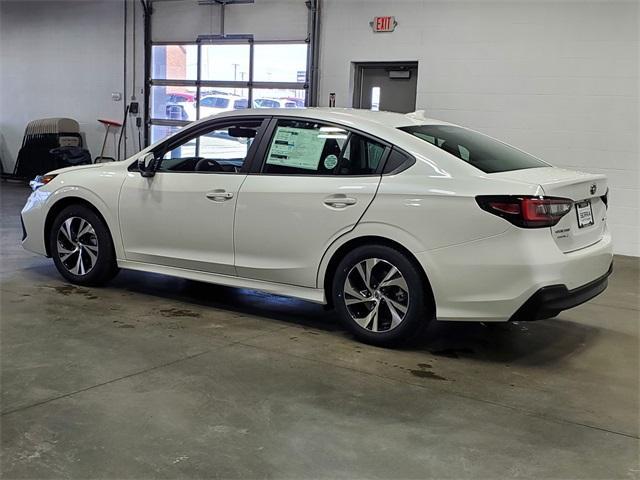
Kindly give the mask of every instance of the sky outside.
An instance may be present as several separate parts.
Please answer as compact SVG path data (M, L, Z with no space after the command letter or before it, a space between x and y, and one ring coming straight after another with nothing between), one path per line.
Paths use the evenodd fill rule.
M293 82L298 82L298 72L306 71L307 53L307 44L254 44L254 81ZM248 81L249 63L249 45L202 45L202 80L227 80ZM197 46L188 46L186 54L186 68L187 78L192 79L197 78Z

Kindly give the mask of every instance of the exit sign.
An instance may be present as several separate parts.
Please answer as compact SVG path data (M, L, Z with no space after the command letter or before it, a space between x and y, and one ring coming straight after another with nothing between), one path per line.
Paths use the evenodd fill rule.
M374 32L393 32L397 24L394 16L376 16L370 24Z

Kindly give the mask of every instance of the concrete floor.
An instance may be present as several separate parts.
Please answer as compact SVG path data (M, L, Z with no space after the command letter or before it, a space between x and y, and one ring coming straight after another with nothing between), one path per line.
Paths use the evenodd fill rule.
M29 191L3 182L1 188L1 377L2 477L7 478L182 478L205 477L230 478L639 478L639 356L638 259L618 257L609 289L594 301L562 314L557 319L535 323L497 325L437 323L429 327L429 338L398 351L357 344L337 323L334 315L313 304L254 292L124 271L105 289L81 288L64 283L50 260L31 255L19 247L19 211Z

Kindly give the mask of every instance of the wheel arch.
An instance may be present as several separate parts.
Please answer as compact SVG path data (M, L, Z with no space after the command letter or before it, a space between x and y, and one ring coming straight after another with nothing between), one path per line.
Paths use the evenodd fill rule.
M426 297L428 302L435 308L435 299L432 286L427 274L424 268L413 253L399 242L382 236L372 235L362 235L348 240L338 247L332 254L323 271L320 272L322 282L321 284L325 293L325 298L328 306L333 307L333 301L331 291L335 272L339 263L349 252L358 247L365 245L380 245L387 246L399 251L407 257L414 265L420 274L427 293Z
M51 256L49 239L53 223L58 214L67 207L73 205L81 205L86 207L93 211L104 223L115 247L115 240L108 221L99 209L92 203L86 199L76 196L68 196L61 198L51 205L47 213L44 226L44 241L47 257Z

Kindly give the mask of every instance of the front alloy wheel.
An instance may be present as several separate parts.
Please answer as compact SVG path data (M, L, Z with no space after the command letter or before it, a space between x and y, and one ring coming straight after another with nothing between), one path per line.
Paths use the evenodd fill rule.
M60 225L57 236L57 251L61 264L71 273L78 276L82 276L88 274L94 267L97 261L99 253L98 239L94 227L86 220L79 217L69 217Z
M105 221L93 210L84 205L73 204L63 209L56 216L49 231L49 251L60 274L69 281L76 284L93 286L103 284L112 278L118 271L117 263L112 239Z

